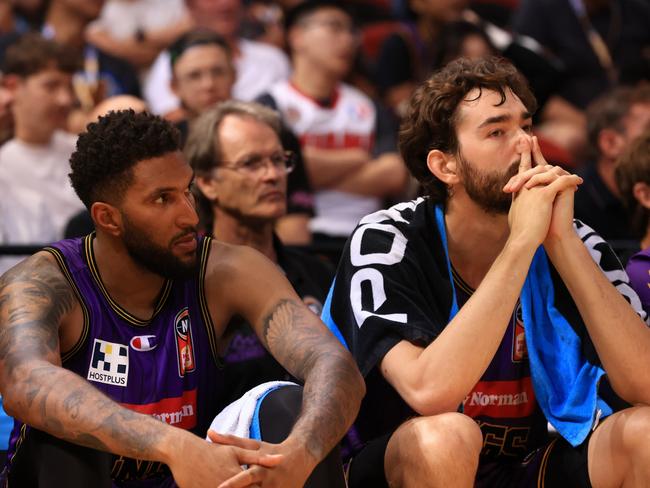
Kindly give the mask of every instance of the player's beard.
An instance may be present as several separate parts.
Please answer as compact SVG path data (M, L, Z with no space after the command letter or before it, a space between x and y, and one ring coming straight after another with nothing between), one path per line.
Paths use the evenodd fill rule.
M124 227L123 242L130 257L140 265L149 271L168 279L179 280L187 279L193 276L196 270L196 251L191 258L185 261L174 255L171 249L174 241L191 232L196 232L196 229L189 229L181 235L175 236L171 241L168 248L161 247L153 241L148 233L131 222L123 212L122 219Z
M496 171L481 171L472 163L463 157L459 150L458 161L460 174L462 178L462 183L465 190L469 197L483 209L486 213L500 215L508 214L512 200L512 195L503 191L503 188L513 175L517 175L519 163L515 162L510 165L507 170L502 172Z

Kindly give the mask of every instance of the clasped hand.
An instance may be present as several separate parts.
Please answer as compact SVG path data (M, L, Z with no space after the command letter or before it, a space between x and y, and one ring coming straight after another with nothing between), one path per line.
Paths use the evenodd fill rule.
M511 237L524 239L537 246L543 243L546 247L556 241L575 234L573 230L573 209L574 193L583 180L578 176L570 173L558 166L549 165L541 153L537 137L521 137L518 148L521 156L518 174L512 177L502 190L513 195L513 201L509 214Z
M247 468L221 483L217 488L239 488L270 487L302 488L314 466L309 463L307 459L299 459L303 450L296 446L289 446L289 440L277 445L265 442L242 438L230 435L223 435L210 430L207 434L213 443L223 446L230 446L237 449L257 452L262 462L250 463ZM266 462L270 459L274 462Z

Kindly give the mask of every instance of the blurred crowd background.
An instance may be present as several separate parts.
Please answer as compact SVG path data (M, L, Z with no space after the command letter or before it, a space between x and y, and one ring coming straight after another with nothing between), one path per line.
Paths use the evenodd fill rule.
M271 219L274 239L318 259L326 270L306 273L320 275L326 294L329 276L348 236L363 215L421 194L402 163L397 144L399 124L414 89L436 69L459 56L474 58L494 54L509 58L528 79L539 103L534 129L547 160L583 175L584 181L576 196L576 215L614 245L622 260L649 245L647 210L650 206L650 175L646 144L629 158L645 159L644 168L617 176L616 163L634 141L650 128L650 2L646 0L355 0L341 1L259 0L0 0L0 275L38 245L92 231L92 221L71 188L67 175L77 134L106 111L129 108L150 111L175 123L195 154L199 136L193 134L195 122L216 105L227 100L257 101L280 112L282 143L292 156L271 161L286 172L286 205L266 216L245 198L249 187L241 180L230 180L231 195L216 202L207 183L197 191L204 233L221 237L217 221L235 215L250 223ZM208 175L213 169L194 167ZM325 296L314 297L321 304Z

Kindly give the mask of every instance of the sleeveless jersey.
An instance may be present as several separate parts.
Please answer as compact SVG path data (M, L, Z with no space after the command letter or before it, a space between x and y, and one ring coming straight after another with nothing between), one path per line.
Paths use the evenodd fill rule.
M522 460L526 455L548 441L547 421L536 400L532 382L525 338L525 325L522 318L521 307L519 300L500 345L491 362L479 381L472 389L462 403L462 411L477 422L483 434L484 443L481 455L481 460L508 459ZM453 278L459 307L463 306L473 293L473 289L465 283L452 266Z
M191 279L180 281L165 280L152 316L148 321L135 317L113 300L100 277L93 250L94 233L86 237L60 241L44 249L55 257L61 270L72 287L82 308L84 320L81 337L71 350L62 354L63 367L80 375L113 400L131 410L153 416L161 421L204 437L216 411L222 381L217 352L215 331L210 318L204 293L204 280L211 239L206 237L199 240L196 276ZM151 486L152 478L170 478L168 468L160 463L135 460L116 455L110 477L121 486ZM12 457L20 455L20 445L30 427L16 422L10 444L8 466L10 470Z

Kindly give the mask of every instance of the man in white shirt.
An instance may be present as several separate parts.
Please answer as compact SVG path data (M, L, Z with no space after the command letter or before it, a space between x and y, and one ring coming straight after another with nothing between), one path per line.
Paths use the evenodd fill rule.
M198 28L207 28L224 37L231 47L236 71L236 79L233 88L233 98L246 101L252 100L263 93L275 82L287 78L289 74L289 62L285 54L275 47L261 43L240 38L238 33L243 13L243 9L240 0L194 0L186 4ZM144 82L143 90L144 96L153 113L164 115L172 114L181 104L171 89L171 66L168 52L162 52L153 64L149 75Z
M394 135L371 100L358 89L342 81L351 69L359 39L353 19L344 3L337 0L313 0L301 4L288 12L286 22L288 39L294 67L290 80L277 82L260 101L280 111L284 121L300 140L310 182L315 191L315 218L309 223L316 244L333 250L330 257L334 262L338 262L338 253L362 216L383 207L383 199L398 195L404 190L407 179L406 169L396 150Z
M73 191L67 176L69 172L69 158L75 146L76 137L63 131L73 103L72 77L77 65L58 44L35 35L29 35L7 50L3 84L13 95L12 111L15 128L14 137L0 148L0 242L7 244L45 244L61 238L67 221L84 207ZM17 258L2 256L0 260L0 274L17 262Z

